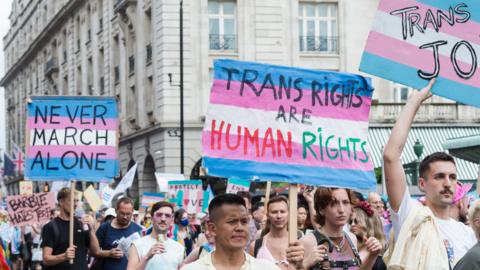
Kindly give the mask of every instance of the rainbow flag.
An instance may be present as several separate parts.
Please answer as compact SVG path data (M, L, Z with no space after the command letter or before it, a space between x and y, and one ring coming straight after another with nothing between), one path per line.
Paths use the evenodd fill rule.
M434 94L480 108L480 75L478 68L478 64L480 52L480 2L476 0L381 0L374 21L362 58L360 66L361 71L418 89L423 88L430 78L437 77L437 81L432 90Z
M110 181L119 173L118 150L118 116L116 99L112 97L77 97L39 96L32 98L27 107L27 143L25 176L27 180L42 181L62 180L103 181Z
M210 100L202 137L202 162L209 175L229 178L270 180L279 182L302 183L313 185L352 188L362 190L372 190L376 187L372 161L367 144L368 128L368 120L373 90L370 79L354 74L314 70L230 60L217 60L214 64L214 81L211 91Z

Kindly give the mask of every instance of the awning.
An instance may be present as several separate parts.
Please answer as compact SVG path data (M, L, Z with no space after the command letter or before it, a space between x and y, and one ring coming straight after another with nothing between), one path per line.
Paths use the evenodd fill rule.
M476 135L449 139L443 144L443 147L449 151L453 156L475 163L480 164L480 132Z
M401 160L404 165L413 161L417 158L413 150L413 146L417 139L425 146L421 158L423 158L427 155L434 152L441 152L445 151L443 144L449 139L472 136L480 134L480 126L419 126L411 128L407 141ZM382 161L382 149L388 140L391 132L391 127L381 126L375 126L371 125L369 129L369 142L372 156L375 168L381 167ZM478 169L478 165L472 162L459 158L452 153L456 161L459 180L472 180L477 179ZM480 153L480 146L477 146L478 155ZM480 143L480 139L476 141Z

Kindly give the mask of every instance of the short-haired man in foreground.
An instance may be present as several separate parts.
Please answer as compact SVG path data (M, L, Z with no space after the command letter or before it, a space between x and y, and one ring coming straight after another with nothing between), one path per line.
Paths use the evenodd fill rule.
M245 250L249 236L248 228L249 216L244 200L240 196L231 194L224 194L216 197L211 201L209 207L210 221L208 225L209 229L215 237L216 249L215 251L182 268L184 270L229 270L233 269L252 270L279 270L279 268L269 261L254 258L246 253ZM288 248L287 253L287 260L302 269L303 253L303 248L297 241Z
M413 91L393 128L388 142L384 150L384 167L386 179L386 186L390 204L393 211L392 218L395 237L395 245L389 249L384 257L389 269L426 269L447 270L453 268L456 262L474 245L475 237L470 229L462 223L450 218L449 213L454 197L457 180L457 172L455 162L449 154L439 152L428 155L419 165L419 188L425 192L425 207L410 197L406 182L406 178L400 158L404 148L410 128L416 113L423 102L431 96L430 90L435 80L431 80L428 86L419 91Z

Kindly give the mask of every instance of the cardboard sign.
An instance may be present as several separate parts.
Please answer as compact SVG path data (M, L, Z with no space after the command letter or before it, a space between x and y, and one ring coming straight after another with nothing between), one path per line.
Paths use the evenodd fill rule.
M95 190L91 184L83 193L83 195L93 211L95 211L99 210L102 204L102 201Z
M30 195L26 196L21 195L11 196L7 196L7 209L9 216L10 223L14 226L18 226L40 224L48 222L50 219L50 214L51 210L55 209L55 200L54 193L49 192L47 193L34 193Z
M91 181L110 181L119 173L119 166L117 158L118 132L118 116L116 99L108 97L63 97L45 96L43 97L32 97L32 101L27 106L28 115L27 124L27 156L25 172L26 179L37 181L61 180L66 181L72 180Z
M165 194L161 193L158 193L144 192L142 197L141 206L143 208L147 208L156 203L157 202L164 201L165 199Z
M246 180L236 179L228 179L226 193L230 193L235 194L239 191L246 191L248 192L250 188L250 181Z
M20 195L29 195L33 194L33 183L30 181L20 181L19 184L19 190Z
M423 88L431 78L437 77L437 81L432 90L435 94L480 108L480 74L478 70L478 55L480 55L480 40L478 34L480 30L480 2L471 0L464 1L454 0L381 0L377 12L365 49L360 66L361 71L419 89Z
M203 131L202 142L203 166L207 168L209 175L231 178L250 179L257 178L294 183L373 190L376 184L371 160L367 144L368 128L368 119L373 89L369 79L353 74L325 71L318 71L296 68L230 60L217 60L214 65L214 82L211 90L210 101Z
M204 211L204 193L201 180L183 180L181 181L168 181L169 190L168 195L169 201L184 209L189 213L196 213Z

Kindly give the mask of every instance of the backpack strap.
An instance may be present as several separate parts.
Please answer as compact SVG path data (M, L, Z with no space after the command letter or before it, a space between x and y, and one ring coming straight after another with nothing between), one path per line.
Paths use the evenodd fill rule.
M330 239L329 239L324 235L317 230L314 230L313 233L314 237L315 236L317 243L317 245L322 245L323 243L327 243L328 247L328 251L330 254L333 250L333 244Z
M259 250L261 247L263 243L263 237L260 238L256 240L255 239L254 250L254 256L256 259Z
M347 240L354 254L356 260L358 260L358 265L361 265L362 263L359 253L357 249L353 243L353 242L349 236L348 237L348 233L344 233L345 237Z

